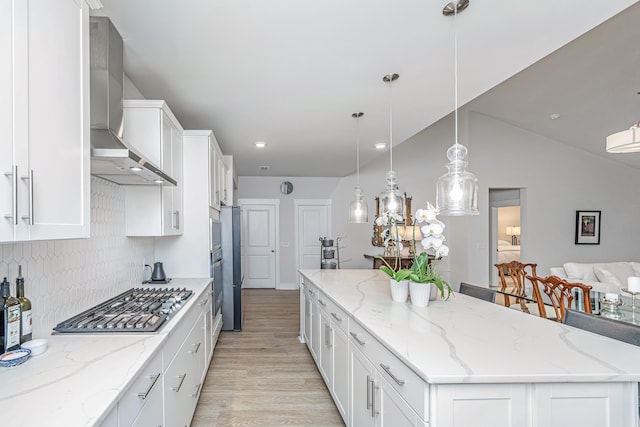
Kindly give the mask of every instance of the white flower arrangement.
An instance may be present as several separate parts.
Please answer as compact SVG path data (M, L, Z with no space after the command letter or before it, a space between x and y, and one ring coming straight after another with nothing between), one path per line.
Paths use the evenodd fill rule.
M437 216L440 211L429 202L427 202L427 209L417 209L415 216L415 222L419 224L423 224L420 229L423 236L421 243L425 251L431 250L437 259L449 255L449 248L444 244L445 238L443 234L445 228L445 224L438 220Z

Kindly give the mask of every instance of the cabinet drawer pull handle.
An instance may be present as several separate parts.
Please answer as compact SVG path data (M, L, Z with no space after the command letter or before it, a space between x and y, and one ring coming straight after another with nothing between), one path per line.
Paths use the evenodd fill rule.
M176 210L178 211L174 211L175 221L175 225L173 228L177 230L180 228L180 211Z
M196 391L195 393L191 395L191 397L196 398L197 398L199 392L202 385L202 383L201 383L196 386L194 387L196 387Z
M342 322L343 319L335 313L332 312L331 314L333 318L339 322Z
M157 382L157 381L161 375L161 373L157 373L159 374L149 376L149 377L152 381L148 388L147 389L144 393L138 393L138 397L142 399L140 400L145 400L153 389Z
M371 398L372 396L371 403L371 415L374 419L377 413L378 413L375 406L375 399L376 401L375 392L376 388L375 381L371 379Z
M209 299L207 299L203 301L200 303L200 306L205 306L209 301Z
M28 220L28 225L34 225L34 204L33 206L34 198L34 194L33 173L33 169L31 169L28 176L21 178L25 181L28 181L28 188L29 216L22 216L22 220Z
M367 380L366 386L367 392L367 410L371 409L372 404L371 401L371 390L370 383L374 382L372 381L371 381L370 377L367 375L366 381Z
M18 225L18 166L14 166L13 171L11 172L6 172L5 176L9 177L10 175L12 178L12 188L13 192L12 197L12 214L8 215L5 215L5 218L12 218L12 222L14 225Z
M171 387L171 391L172 390L175 392L179 392L185 380L187 374L186 373L177 377L180 379L180 382L177 387Z
M395 377L391 371L390 372L390 367L391 366L380 363L380 367L399 385L401 386L404 385L405 381L406 380L401 380Z
M359 345L364 346L366 343L367 342L360 339L359 340L357 333L353 332L350 332L350 334Z
M318 301L320 304L321 305L324 307L328 306L327 305L327 303L322 300L319 299Z
M190 352L190 353L195 354L198 352L201 345L201 342L196 343L198 344L192 344L192 346L195 346L195 350L191 351Z

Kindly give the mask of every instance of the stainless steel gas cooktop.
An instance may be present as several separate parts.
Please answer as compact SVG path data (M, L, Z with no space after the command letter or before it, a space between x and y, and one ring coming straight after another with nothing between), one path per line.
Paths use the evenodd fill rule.
M193 292L185 289L163 288L134 288L60 323L52 329L59 333L92 333L135 332L156 332L173 314L179 310L188 299L192 296Z

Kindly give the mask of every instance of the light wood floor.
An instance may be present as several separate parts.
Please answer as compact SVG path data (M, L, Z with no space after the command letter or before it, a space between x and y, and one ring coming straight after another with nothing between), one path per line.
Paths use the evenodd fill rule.
M192 422L192 427L233 426L344 426L342 420L306 346L298 341L299 327L299 292L264 289L244 289L243 293L245 314L243 332L222 332L215 348L213 357Z

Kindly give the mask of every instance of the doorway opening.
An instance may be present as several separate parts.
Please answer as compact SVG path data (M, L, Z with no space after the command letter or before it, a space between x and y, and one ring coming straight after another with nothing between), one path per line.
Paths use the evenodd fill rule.
M524 234L524 230L521 212L521 203L523 196L523 189L517 188L510 188L506 189L489 189L490 216L490 239L489 237L490 246L489 275L491 282L490 286L500 286L498 271L494 264L507 263L513 261L521 261L521 253L522 243L521 238Z

